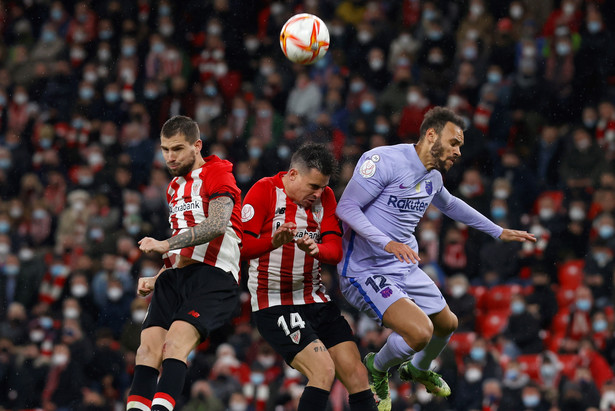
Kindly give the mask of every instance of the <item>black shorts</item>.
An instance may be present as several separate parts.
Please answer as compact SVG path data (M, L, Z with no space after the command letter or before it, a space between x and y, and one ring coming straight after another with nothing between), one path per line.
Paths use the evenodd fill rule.
M179 269L168 269L161 274L156 281L152 299L145 319L142 325L142 329L154 326L158 326L168 330L173 322L179 320L186 321L195 327L201 335L201 341L205 339L210 332L220 327L238 314L239 302L238 285L232 274L216 267L201 263L195 263Z
M320 339L328 349L342 342L354 340L351 328L334 303L327 303L316 303L301 305L276 306L260 310L253 313L258 330L263 337L284 359L290 365L296 355L316 339Z

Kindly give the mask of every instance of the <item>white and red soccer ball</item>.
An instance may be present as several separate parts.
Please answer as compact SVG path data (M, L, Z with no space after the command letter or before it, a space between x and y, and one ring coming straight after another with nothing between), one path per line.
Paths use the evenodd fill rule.
M284 25L280 33L280 45L284 54L290 61L301 64L307 65L312 64L321 59L328 51L330 39L329 32L325 24L321 19L314 15L306 13L293 15Z

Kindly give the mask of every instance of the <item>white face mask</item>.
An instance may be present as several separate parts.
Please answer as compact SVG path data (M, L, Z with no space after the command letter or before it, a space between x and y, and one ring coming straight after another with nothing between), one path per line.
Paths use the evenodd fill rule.
M482 372L477 368L471 368L466 371L465 376L466 380L470 383L473 383L479 381L482 377Z
M144 309L138 309L133 311L131 316L134 323L142 323L144 320L147 313L148 312Z
M107 290L107 296L110 300L114 302L119 300L122 297L123 293L122 289L117 287L112 287Z
M68 319L77 319L79 316L79 311L78 309L73 307L70 307L63 310L63 316Z
M452 286L450 291L452 296L455 298L458 298L462 296L466 293L466 288L464 285L458 284L456 284Z
M68 363L68 355L66 354L54 354L52 357L52 364L56 366L62 366Z
M88 293L88 287L82 284L77 284L71 287L71 292L72 296L76 298L80 298L84 296Z

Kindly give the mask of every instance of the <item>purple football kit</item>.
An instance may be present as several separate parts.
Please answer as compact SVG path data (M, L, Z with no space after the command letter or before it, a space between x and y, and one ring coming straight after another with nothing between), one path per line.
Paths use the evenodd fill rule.
M437 313L446 307L446 303L440 291L429 276L417 264L401 262L392 254L383 250L390 241L405 243L418 253L418 246L414 233L418 223L431 203L445 215L497 238L501 235L503 229L472 208L459 198L452 196L444 186L441 173L436 170L428 171L420 160L413 144L378 147L363 154L338 204L337 214L343 222L343 259L338 265L341 290L347 301L382 325L382 315L390 305L402 298L410 298L428 315ZM345 222L353 222L353 229Z

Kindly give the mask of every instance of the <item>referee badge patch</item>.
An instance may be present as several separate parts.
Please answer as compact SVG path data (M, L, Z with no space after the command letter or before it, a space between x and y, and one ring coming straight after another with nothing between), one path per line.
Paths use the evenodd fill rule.
M301 334L300 330L297 330L295 331L288 336L290 337L292 342L296 344L299 344L301 336Z

